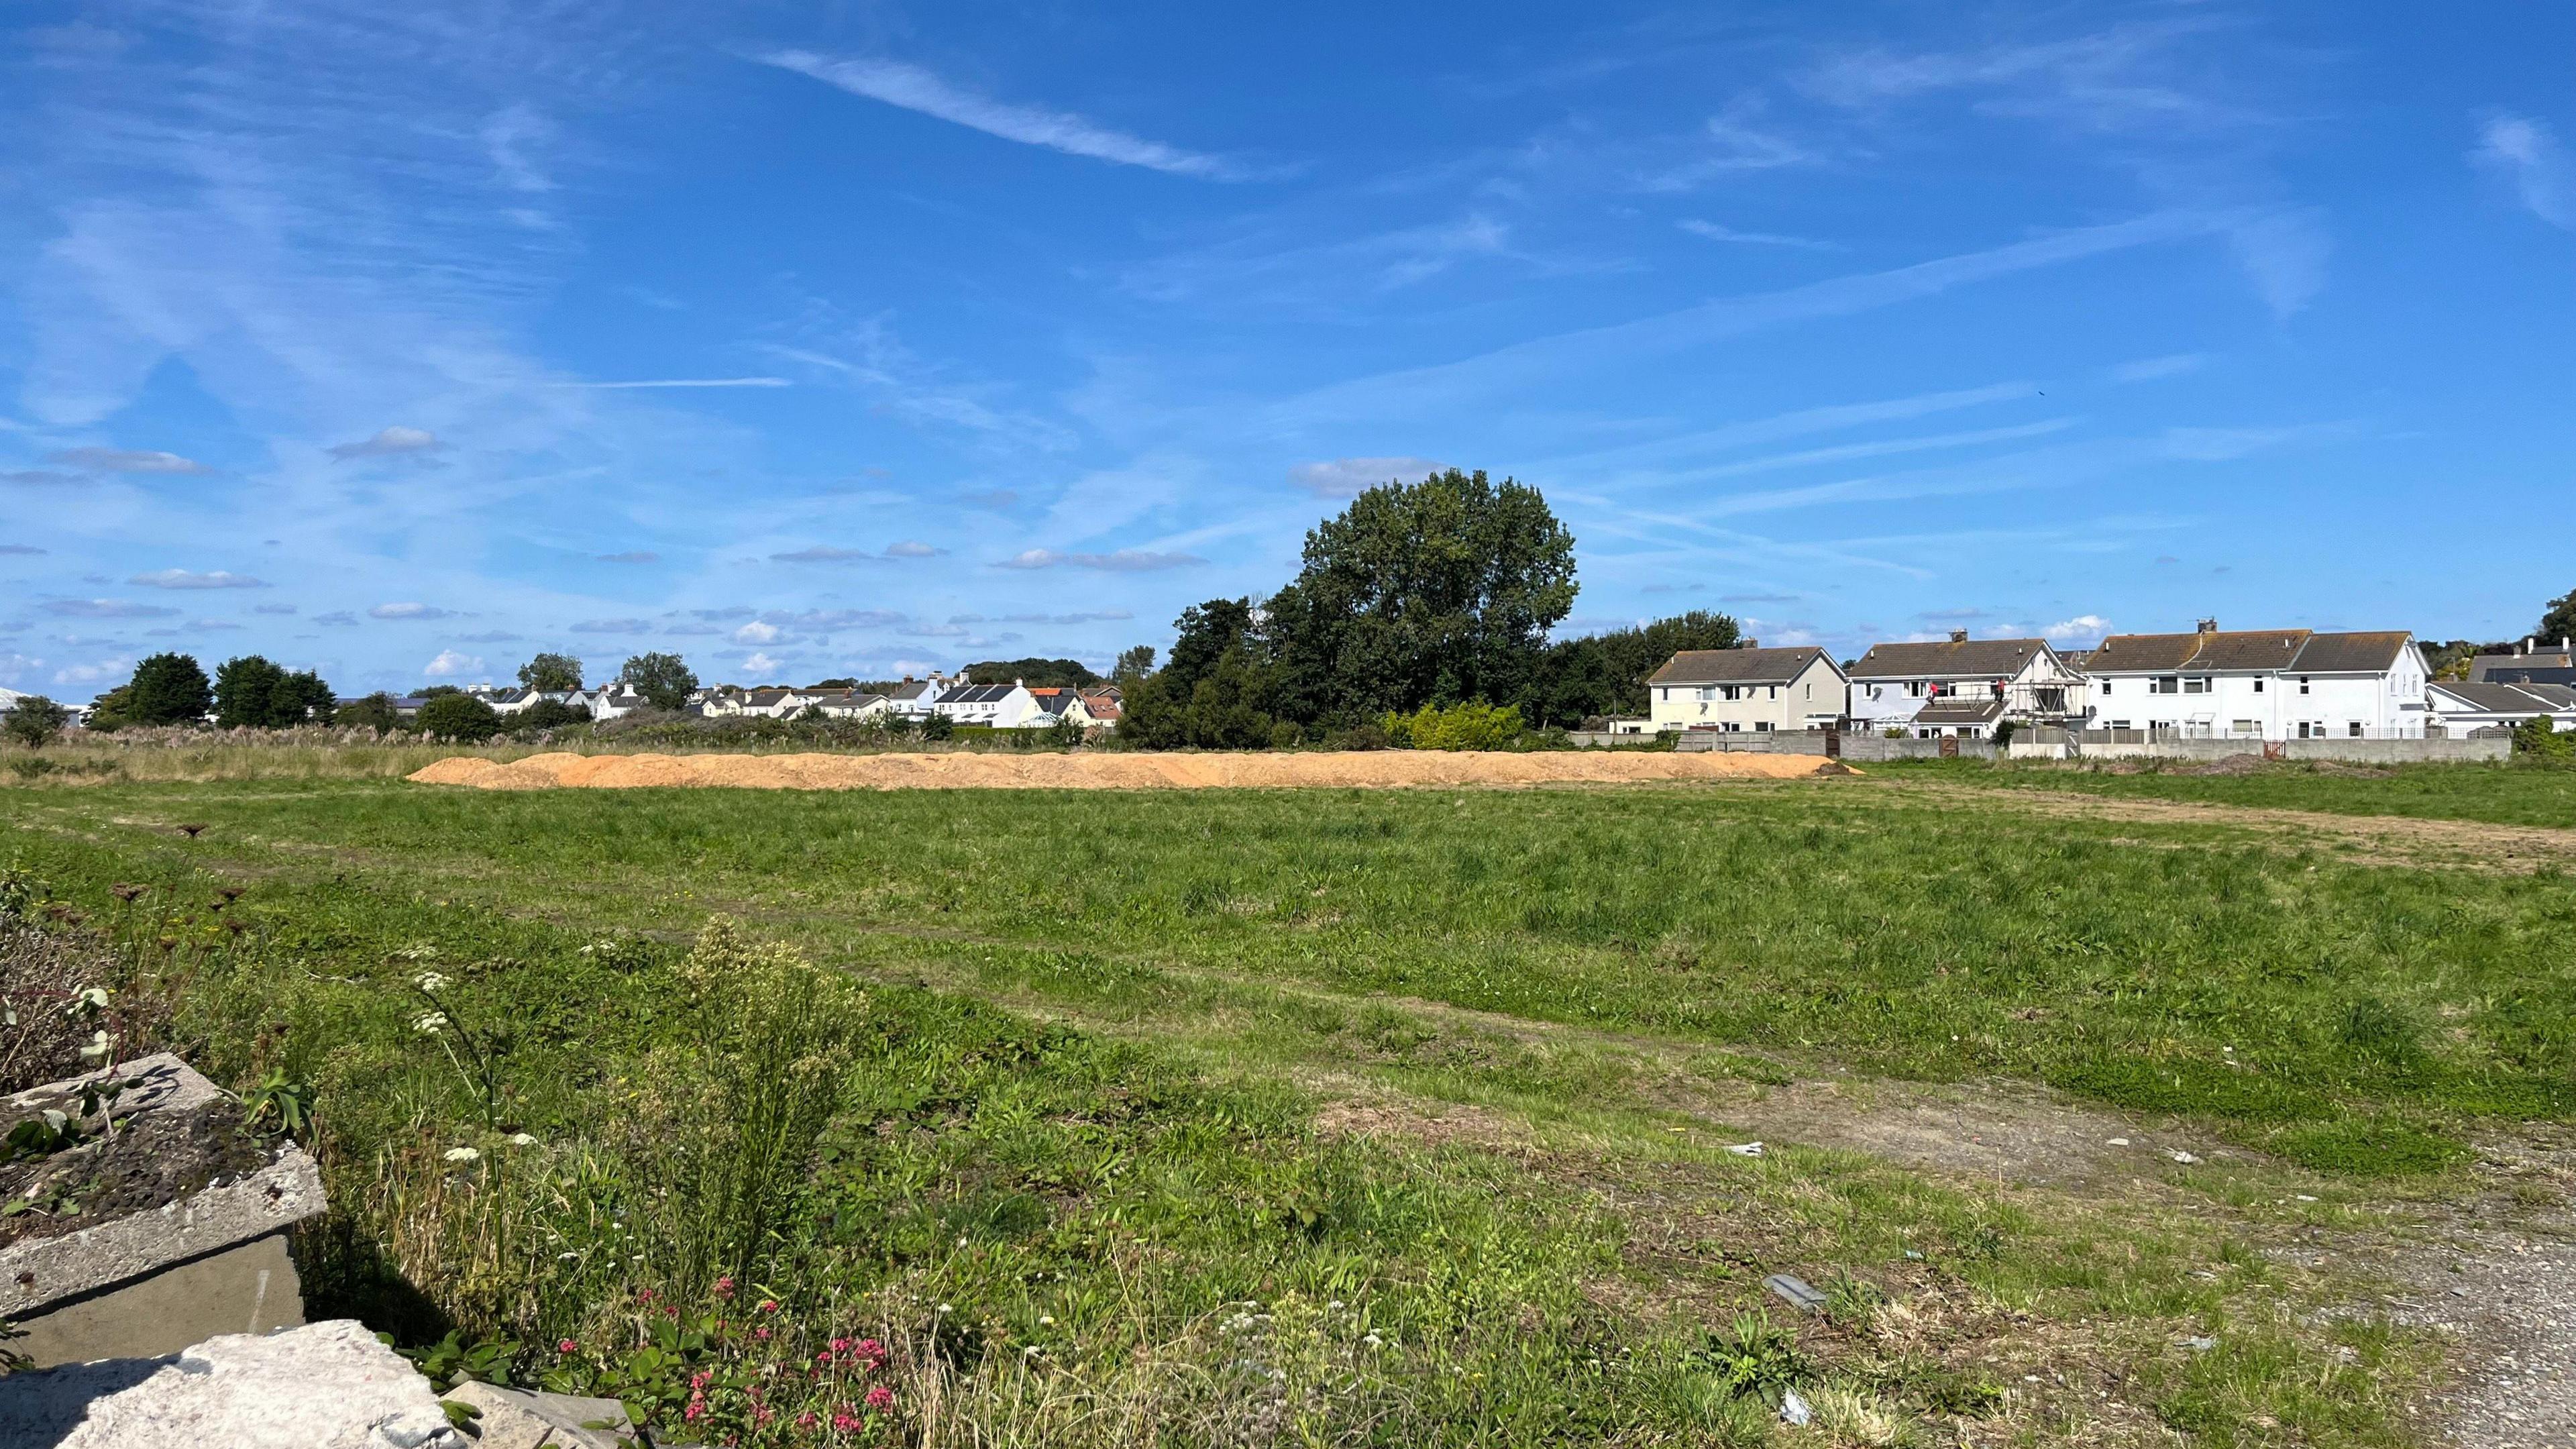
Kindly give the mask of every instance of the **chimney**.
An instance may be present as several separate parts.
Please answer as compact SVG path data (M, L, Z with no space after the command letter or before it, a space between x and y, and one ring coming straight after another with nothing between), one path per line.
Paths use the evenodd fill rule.
M2197 621L2197 632L2201 634L2211 634L2217 632L2217 621L2213 618L2203 618Z
M1950 642L1955 644L1967 642L1970 632L1964 628L1953 628L1949 633Z
M2531 651L2533 640L2527 636L2522 642L2517 654L2527 656Z

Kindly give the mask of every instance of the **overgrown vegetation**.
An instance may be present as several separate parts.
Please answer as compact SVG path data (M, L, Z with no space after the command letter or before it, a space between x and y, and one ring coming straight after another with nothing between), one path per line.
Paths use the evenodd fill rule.
M155 960L162 934L182 941L179 1042L226 1082L305 1082L342 1217L299 1247L320 1311L356 1311L455 1368L626 1395L650 1413L745 1435L931 1436L1001 1443L1754 1443L1778 1436L1781 1391L1795 1388L1816 1422L1791 1442L2021 1441L2405 1442L2396 1406L2424 1371L2424 1346L2373 1321L2319 1314L2228 1217L1937 1181L1840 1153L1782 1149L1748 1160L1675 1117L1641 1044L1699 1052L1737 1080L1788 1080L1812 1060L1910 1076L2036 1076L2317 1164L2311 1194L2396 1166L2451 1172L2457 1131L2487 1114L2566 1116L2565 881L2389 871L2178 830L2161 850L2106 827L1810 788L1494 793L495 796L350 783L8 791L0 808L41 892ZM1327 1081L1529 1131L1518 1147L1316 1130L1309 1084ZM1829 1288L1824 1317L1759 1319L1762 1274L1786 1268ZM752 1395L758 1367L786 1352L832 1354L828 1392ZM494 1085L420 1029L424 971L444 1013L484 1042ZM217 880L250 885L205 928ZM119 917L115 883L149 883Z

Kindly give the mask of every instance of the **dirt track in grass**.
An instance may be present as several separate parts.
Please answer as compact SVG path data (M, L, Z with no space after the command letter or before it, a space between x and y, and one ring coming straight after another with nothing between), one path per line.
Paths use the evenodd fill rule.
M2525 874L2550 866L2576 866L2576 830L2409 816L2375 816L2116 797L2015 788L2010 790L1919 781L1873 781L1875 787L1938 801L1944 805L1983 806L2025 814L2165 825L2212 825L2269 835L2296 837L2299 842L2353 852L2363 861L2413 866L2448 865Z
M1544 784L1797 779L1859 773L1819 756L1712 753L1666 753L1370 751L1336 752L1099 754L1055 753L1012 755L977 753L740 755L619 755L541 754L506 764L474 756L449 757L408 776L414 782L491 789L710 787L822 790L933 788L1076 789L1527 786Z

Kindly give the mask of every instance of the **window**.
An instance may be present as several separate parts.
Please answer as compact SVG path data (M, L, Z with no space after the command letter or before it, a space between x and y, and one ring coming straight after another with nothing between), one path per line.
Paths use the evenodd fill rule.
M1703 687L1698 690L1698 698L1702 701L1713 700L1716 696L1715 689L1708 687Z
M2350 738L2361 738L2364 734L2364 724L2360 721L2350 721L2348 727L2348 733Z
M1923 696L1925 688L1924 680L1908 681L1907 690L1908 696L1918 698Z
M2177 676L2162 676L2153 678L2149 682L2149 694L2173 694L2178 692L2179 681Z
M2265 680L2258 676L2253 681L2253 692L2262 694L2265 690Z
M2106 696L2110 695L2114 689L2111 681L2106 679L2101 682L2101 687L2102 693Z
M1768 721L1757 721L1754 726L1755 732L1771 732L1774 727L1773 723Z
M2299 680L2299 694L2304 695L2310 694L2310 678L2302 675Z
M2183 692L2187 694L2204 694L2209 692L2210 680L2206 677L2190 677L2185 680L2183 686Z
M2123 719L2109 721L2109 729L2124 731L2132 728L2131 721Z
M2259 736L2261 729L2259 721L2250 719L2238 719L2233 722L2233 734L2242 737L2250 737Z

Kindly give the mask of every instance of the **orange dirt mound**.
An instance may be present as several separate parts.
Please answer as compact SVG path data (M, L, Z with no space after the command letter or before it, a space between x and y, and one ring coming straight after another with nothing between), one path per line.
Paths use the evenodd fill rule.
M1788 779L1854 772L1821 756L1738 753L1498 753L1387 751L1334 753L1085 754L995 755L991 754L593 755L548 752L506 764L475 757L450 757L409 775L413 782L495 789L706 787L826 790L925 788L1067 788L1071 789L1524 786L1568 782L1608 783L1740 779Z

